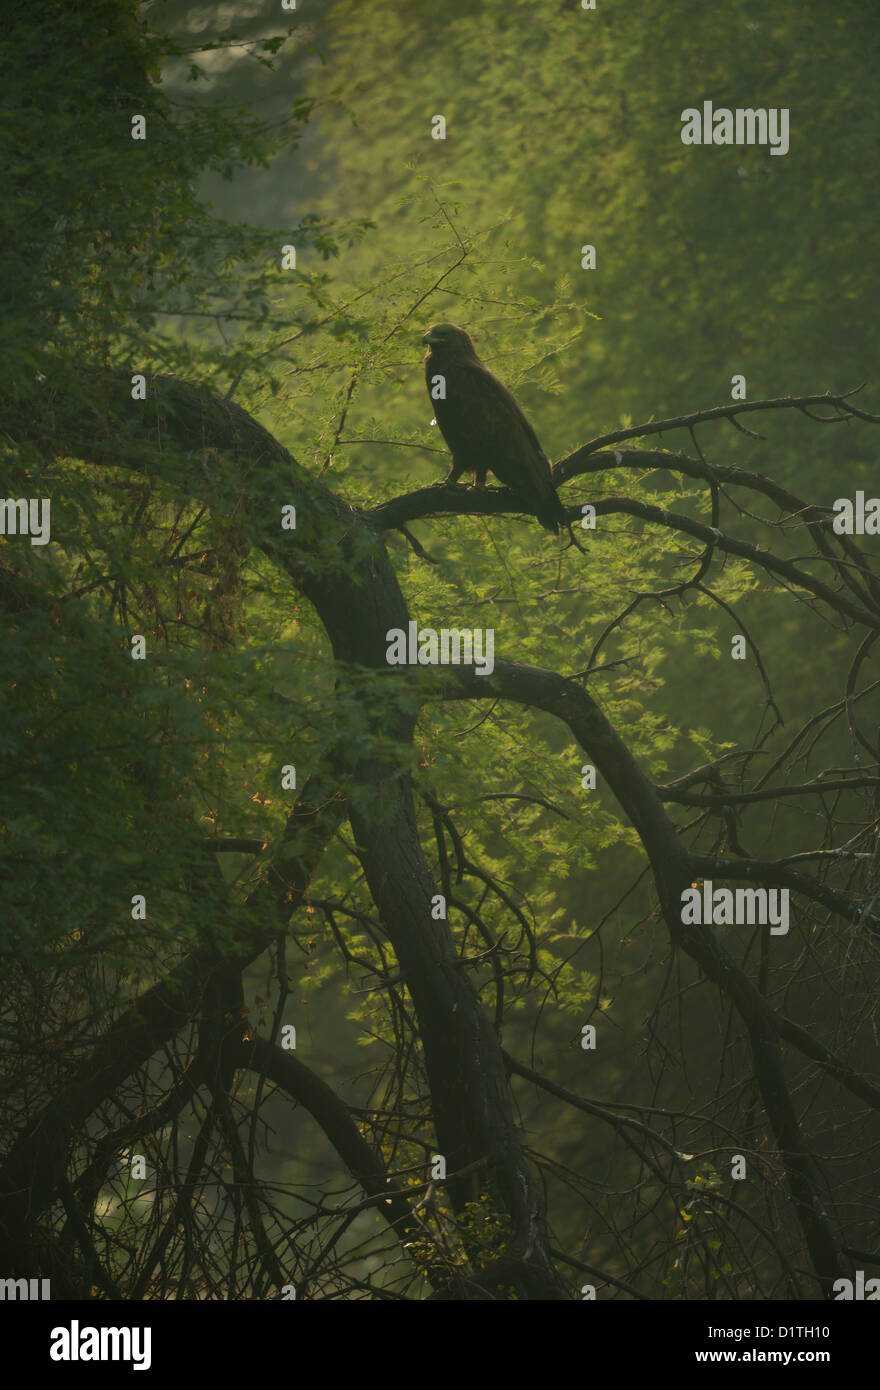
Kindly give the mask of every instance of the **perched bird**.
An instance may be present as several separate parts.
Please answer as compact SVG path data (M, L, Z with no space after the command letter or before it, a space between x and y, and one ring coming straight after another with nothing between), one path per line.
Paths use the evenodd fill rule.
M430 346L424 360L426 381L439 428L452 454L452 466L445 482L454 483L463 472L473 472L477 488L485 486L487 472L491 470L539 519L545 528L555 534L567 520L553 483L549 461L519 404L502 382L479 361L468 333L450 322L432 325L422 340Z

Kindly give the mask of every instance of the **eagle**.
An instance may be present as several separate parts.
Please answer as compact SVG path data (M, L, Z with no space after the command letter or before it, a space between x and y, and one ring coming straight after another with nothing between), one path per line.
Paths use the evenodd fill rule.
M549 461L517 400L498 378L479 360L467 331L451 323L437 323L424 334L422 341L430 346L424 360L426 382L439 428L452 454L452 466L444 482L454 484L463 472L473 472L477 488L483 488L490 470L536 515L546 529L558 535L560 524L566 525L566 515L553 484ZM438 377L442 378L442 390L435 395Z

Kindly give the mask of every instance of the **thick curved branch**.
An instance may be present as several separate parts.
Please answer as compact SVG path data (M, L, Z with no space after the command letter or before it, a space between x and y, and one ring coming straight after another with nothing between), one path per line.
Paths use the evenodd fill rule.
M738 792L733 789L715 794L692 793L678 788L675 783L657 785L657 790L663 801L686 805L708 807L722 807L730 805L742 805L770 801L783 797L811 794L822 794L829 791L846 790L880 786L880 778L860 774L849 779L830 779L803 784L793 784L780 787L765 787L760 790Z
M880 605L875 609L849 598L789 561L764 548L732 536L684 514L622 496L589 499L597 517L621 513L692 536L704 544L746 560L823 600L832 610L870 628L880 630ZM370 524L380 531L396 528L415 519L451 514L494 515L522 514L528 509L507 489L490 488L478 490L440 485L417 490L386 502L368 513ZM581 505L566 504L565 509L570 523L582 520Z
M790 869L777 861L765 861L728 855L718 857L693 855L690 862L695 876L711 876L787 888L829 909L854 925L864 925L872 935L880 936L880 917L867 911L865 902L855 902L849 897L830 888L813 878Z
M735 420L740 414L793 409L804 411L812 405L832 405L841 413L834 420L843 420L850 416L880 425L880 417L860 410L849 403L849 398L862 387L857 387L846 393L834 394L827 392L823 394L737 402L610 432L596 437L584 444L578 452L584 455L631 439L672 432L681 429L692 431L697 425L717 420Z
M217 965L213 953L207 951L191 955L171 971L168 978L146 990L133 1006L122 1012L54 1098L34 1116L9 1149L0 1168L0 1236L11 1262L29 1270L34 1265L30 1228L54 1198L66 1168L68 1148L75 1134L102 1102L193 1019L200 1007L207 982ZM311 876L345 804L322 796L313 809L306 801L307 789L289 821L299 835L300 857L289 859L255 890L242 932L238 956L228 955L224 968L243 970L269 946L280 922L284 926L301 902ZM254 930L255 919L274 924Z
M596 766L638 832L651 865L670 939L696 961L707 976L729 995L747 1028L761 1095L782 1156L799 1221L825 1296L830 1298L834 1279L847 1276L847 1261L820 1196L821 1183L815 1164L802 1137L784 1072L779 1044L781 1028L768 1002L726 952L709 926L684 924L681 920L681 894L692 880L701 861L686 850L665 813L656 790L592 698L580 686L553 672L496 660L492 675L477 675L473 668L445 668L436 678L439 698L506 699L549 712L564 722Z
M393 1185L380 1154L365 1139L352 1118L348 1108L327 1083L290 1053L261 1037L241 1042L235 1058L238 1067L252 1070L272 1081L279 1089L308 1110L352 1176L360 1185L379 1213L399 1237L422 1238L424 1229L413 1219L408 1201Z
M154 475L216 506L217 492L207 460L212 449L228 455L241 485L241 524L272 562L282 567L314 608L328 633L343 684L357 667L386 671L386 632L391 627L407 627L408 611L380 537L355 511L302 471L284 448L240 407L184 382L155 377L146 402L132 403L124 376L90 379L80 394L56 395L18 431L45 452ZM487 1173L510 1215L512 1234L498 1269L528 1297L558 1299L566 1296L547 1254L542 1192L522 1150L504 1067L495 1033L459 964L449 925L432 917L434 886L419 840L410 782L393 752L381 758L339 745L333 750L340 784L366 786L382 805L381 817L348 806L357 849L382 923L391 940L416 1009L431 1090L438 1141L451 1172L471 1171L471 1179L448 1183L452 1204L461 1210L481 1189L474 1165L488 1161ZM189 1011L170 1012L163 999L155 1025L133 1046L138 1023L128 1015L111 1029L116 1046L106 1061L107 1039L97 1049L105 1063L97 1076L83 1082L72 1110L64 1097L54 1103L69 1131L167 1036L167 1029L186 1020ZM28 1190L27 1215L30 1219L49 1201L64 1163L64 1143L49 1145L37 1196L31 1181L31 1159L45 1144L33 1126L21 1140L0 1187L13 1205ZM382 703L369 706L369 721L385 748L406 748L413 739L416 701L398 701L386 685ZM295 537L280 531L280 506L293 502L298 509ZM296 893L284 883L283 865L279 873L283 902ZM268 943L261 937L252 941L257 953ZM27 1227L19 1206L19 1232Z

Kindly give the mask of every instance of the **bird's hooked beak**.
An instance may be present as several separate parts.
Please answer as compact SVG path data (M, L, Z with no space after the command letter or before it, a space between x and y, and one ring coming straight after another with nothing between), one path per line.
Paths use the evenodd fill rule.
M430 330L424 334L421 341L426 344L433 345L436 341L436 339L432 337Z

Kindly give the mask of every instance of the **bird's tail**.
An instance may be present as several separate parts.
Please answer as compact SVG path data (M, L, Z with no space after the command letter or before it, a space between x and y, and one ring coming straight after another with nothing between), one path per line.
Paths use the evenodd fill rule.
M558 534L561 526L567 526L567 517L564 507L559 498L552 481L548 478L546 490L542 488L542 492L536 514L545 529L554 534Z

